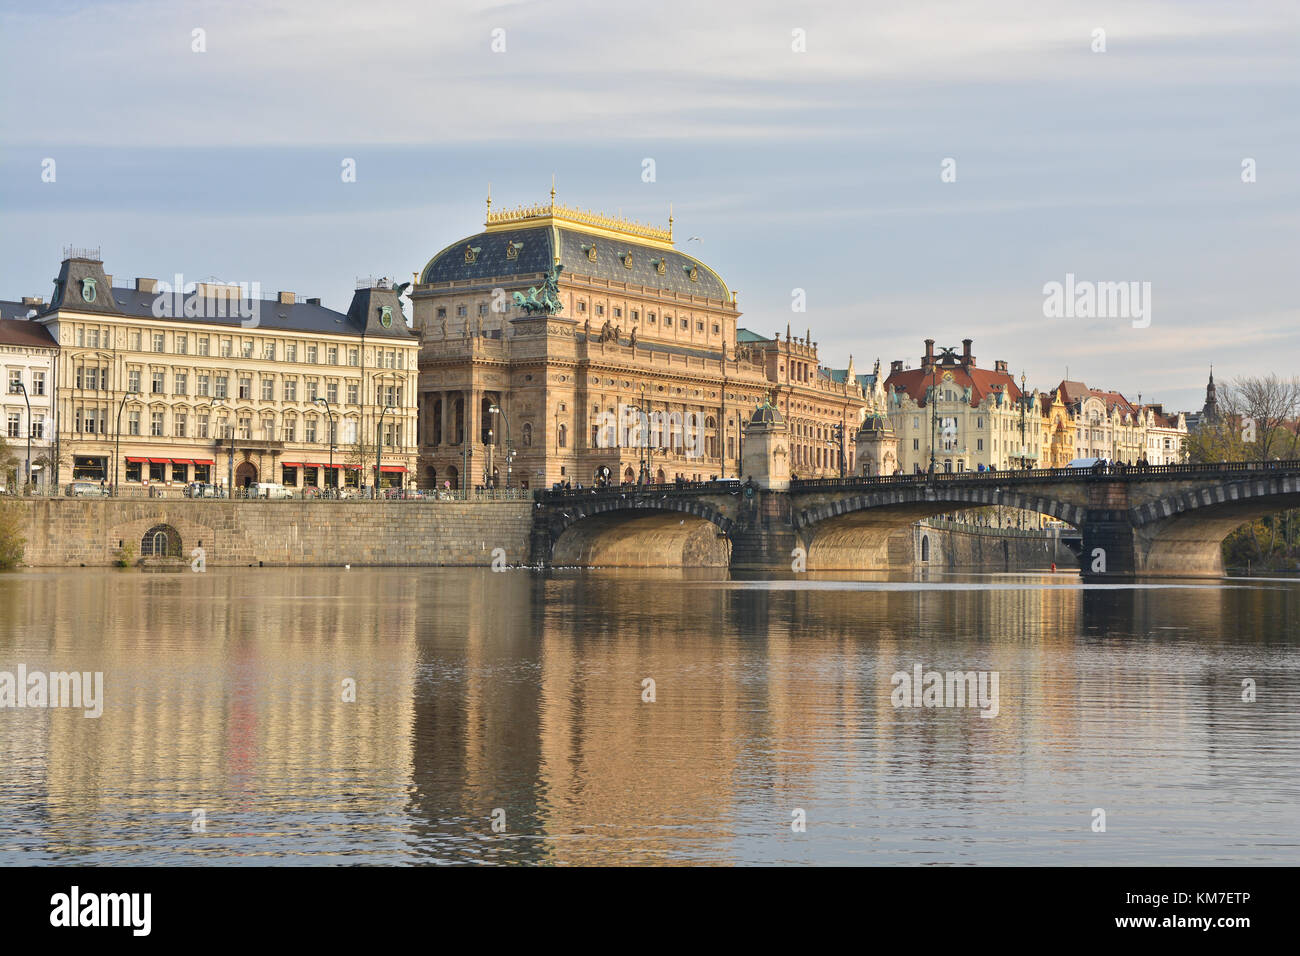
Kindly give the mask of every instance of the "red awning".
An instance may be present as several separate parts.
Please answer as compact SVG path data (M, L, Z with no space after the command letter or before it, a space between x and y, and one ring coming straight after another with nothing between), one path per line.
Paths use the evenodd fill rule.
M196 465L201 465L210 466L214 464L213 460L205 459L194 459L193 462Z
M389 472L404 473L408 470L405 466L397 465L382 465L380 469L383 472Z
M318 463L307 463L304 467L311 468L323 468L324 466Z
M131 457L126 457L126 461L130 463L145 463L148 459L141 457Z
M190 459L177 459L173 458L171 460L173 464L191 465L194 464L194 461Z
M340 465L335 467L350 469L349 470L359 471L362 470L362 466L358 465L352 465Z
M294 468L303 467L302 463L296 462L290 462L286 461L281 463L282 467L289 467Z
M149 463L165 464L169 462L170 460L166 458L149 458Z

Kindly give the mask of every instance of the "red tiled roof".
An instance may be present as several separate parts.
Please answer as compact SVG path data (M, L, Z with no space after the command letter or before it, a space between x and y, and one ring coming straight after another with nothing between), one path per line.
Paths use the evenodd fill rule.
M33 321L22 319L0 319L0 344L49 348L58 348L57 343L44 325Z
M892 372L885 383L886 392L890 393L901 388L919 405L924 406L927 388L935 382L942 382L945 373L951 373L954 385L958 388L971 387L971 407L977 407L986 395L1002 391L1005 395L1004 401L1016 402L1022 393L1009 373L969 366L940 364L931 368L915 368Z

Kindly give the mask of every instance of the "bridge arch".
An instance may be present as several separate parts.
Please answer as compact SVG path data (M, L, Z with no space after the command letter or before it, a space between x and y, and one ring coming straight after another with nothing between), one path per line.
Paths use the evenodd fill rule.
M920 519L955 510L998 506L1045 514L1072 525L1082 526L1086 511L1082 505L1045 495L1019 491L1014 488L906 485L886 486L822 500L813 499L796 508L793 524L806 546L808 570L881 569L905 564L916 547L933 562L931 543L926 537L915 543L908 539L909 528Z
M1181 575L1223 574L1222 545L1225 538L1243 524L1286 509L1300 507L1300 478L1291 474L1245 478L1210 487L1186 488L1166 494L1131 509L1128 515L1134 534L1134 569L1138 574Z
M726 567L730 561L733 520L709 502L698 498L643 495L630 492L616 497L594 496L589 500L579 497L556 507L549 524L550 563L557 566L622 567Z

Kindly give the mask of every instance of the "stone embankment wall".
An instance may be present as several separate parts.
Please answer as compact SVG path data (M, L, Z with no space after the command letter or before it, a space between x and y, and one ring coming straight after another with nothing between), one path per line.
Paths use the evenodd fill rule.
M207 564L218 566L330 566L348 564L359 566L489 566L499 548L507 565L526 563L533 508L529 501L444 502L257 501L120 499L116 500L54 498L21 502L28 510L23 563L32 566L105 566L114 564L125 546L134 559L140 556L143 536L158 525L167 525L179 535L181 555L188 562L194 549L202 547Z
M907 536L895 536L890 543L890 563L949 570L998 571L1048 569L1054 562L1059 570L1079 570L1079 557L1054 535L1017 536L1000 534L988 529L966 531L950 528L937 528L920 525L909 529Z

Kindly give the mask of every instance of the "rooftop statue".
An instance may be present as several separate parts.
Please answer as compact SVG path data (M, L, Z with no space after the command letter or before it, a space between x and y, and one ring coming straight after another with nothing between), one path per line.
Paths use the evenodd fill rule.
M529 288L527 296L518 292L513 293L513 300L516 306L521 307L527 315L555 315L562 312L563 306L558 294L558 282L563 266L557 263L549 271L540 288L535 287Z

